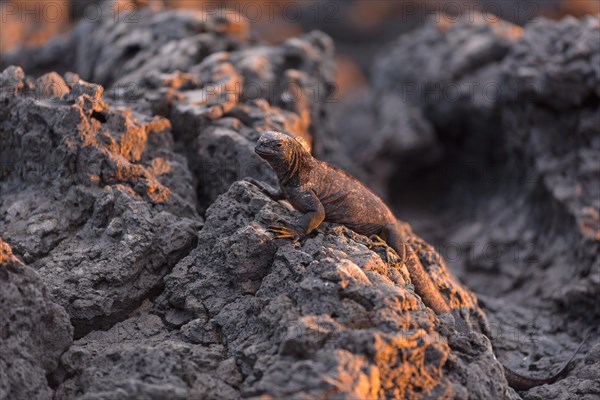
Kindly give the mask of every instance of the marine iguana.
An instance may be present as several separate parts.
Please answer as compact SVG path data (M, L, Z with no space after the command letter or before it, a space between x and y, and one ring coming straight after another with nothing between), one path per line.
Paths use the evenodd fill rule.
M426 305L439 315L450 313L454 316L456 328L463 333L468 333L469 329L458 313L449 307L410 245L403 240L398 222L391 211L380 198L356 179L337 168L314 158L305 144L300 140L278 132L268 132L261 135L255 147L255 152L271 166L278 177L279 185L277 189L251 178L245 178L274 200L288 200L294 208L303 214L296 224L277 225L267 228L278 239L290 239L298 241L303 239L325 221L341 224L360 234L367 236L379 236L404 260L416 291ZM527 390L533 387L554 382L566 372L569 365L583 344L583 341L559 372L548 378L536 379L525 377L504 366L505 376L510 386L517 390Z

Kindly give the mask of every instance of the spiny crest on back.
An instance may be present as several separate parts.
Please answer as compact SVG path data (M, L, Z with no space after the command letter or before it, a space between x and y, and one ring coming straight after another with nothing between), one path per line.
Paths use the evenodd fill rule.
M307 141L303 138L298 136L294 136L294 139L309 153L311 153L311 147Z

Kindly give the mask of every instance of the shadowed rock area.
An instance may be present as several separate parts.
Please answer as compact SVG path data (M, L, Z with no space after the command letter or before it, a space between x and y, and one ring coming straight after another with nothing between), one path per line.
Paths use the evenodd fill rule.
M477 296L490 319L495 352L506 365L529 367L529 374L547 370L569 356L586 330L592 329L586 362L572 373L587 371L578 379L567 379L528 391L523 398L561 398L567 393L578 398L593 398L599 393L592 377L598 378L597 333L600 286L600 184L600 109L599 82L600 35L598 18L589 17L579 21L570 17L558 22L541 19L523 29L504 23L491 24L481 19L448 25L431 22L404 36L377 59L372 78L372 100L360 100L373 106L370 110L353 101L334 112L352 139L343 143L346 151L376 178L372 181L390 196L399 216L411 221L414 227L450 260L450 268ZM372 124L381 127L371 136L364 135L363 127ZM358 111L344 116L345 108Z
M20 400L29 399L52 399L52 391L48 384L46 376L54 371L57 366L59 356L72 345L72 328L67 314L63 308L52 301L49 291L36 271L23 263L13 255L10 246L0 238L0 398Z
M0 269L0 399L115 399L356 398L591 399L600 394L600 347L597 343L600 287L600 199L599 19L538 21L522 29L503 23L491 24L482 20L427 24L401 37L372 62L371 89L359 96L332 102L334 42L318 30L273 46L255 41L242 18L140 8L135 24L108 16L96 22L82 21L71 34L56 39L41 49L24 49L3 57L3 63L15 63L0 74L0 227L2 255ZM257 137L271 129L306 139L316 156L338 164L387 197L405 223L403 233L447 301L461 310L473 333L459 334L450 319L435 316L415 294L403 261L394 252L344 228L326 223L300 244L274 239L265 228L278 220L291 221L300 215L285 203L273 202L242 178L249 176L273 182L273 171L252 152ZM592 335L564 380L519 393L507 386L500 362L534 378L549 376L570 354L589 327Z

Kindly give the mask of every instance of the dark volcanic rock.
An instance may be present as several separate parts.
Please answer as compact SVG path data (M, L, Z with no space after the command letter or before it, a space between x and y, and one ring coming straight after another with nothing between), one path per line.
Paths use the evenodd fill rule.
M442 151L431 122L423 116L423 111L418 107L408 105L399 94L376 94L370 89L358 93L353 97L345 100L332 111L332 118L335 122L336 129L343 140L339 140L341 152L347 154L355 166L352 170L353 175L365 180L368 186L384 198L388 197L393 182L404 177L410 177L412 173L439 161Z
M276 130L302 138L312 145L315 153L325 155L333 151L334 141L330 138L327 120L333 69L332 65L333 47L331 40L321 32L312 32L300 38L291 39L278 46L259 46L213 54L184 73L163 74L158 71L147 75L142 84L142 95L135 105L137 109L168 117L173 123L173 130L176 140L180 141L196 180L201 209L205 209L234 182L248 176L273 181L268 165L253 153L254 144L262 132Z
M422 27L402 36L374 60L371 75L371 88L336 106L332 119L340 134L342 149L357 165L359 172L377 192L385 196L396 195L402 182L418 173L441 163L447 163L446 179L441 178L434 184L444 191L457 174L464 172L464 166L483 163L495 149L482 151L481 157L463 160L465 147L481 149L481 143L497 135L501 126L494 96L498 87L499 63L510 49L511 44L520 33L520 29L505 23L489 24L480 15L474 14L472 22L461 20L451 24L446 17L434 17Z
M341 227L325 225L298 247L287 241L274 241L264 227L280 218L287 220L292 216L285 208L262 195L250 183L236 183L208 209L206 223L200 234L198 247L167 276L165 290L157 300L157 310L169 325L179 329L187 341L207 345L223 345L227 351L223 357L233 357L243 377L238 387L242 396L303 397L327 397L334 393L342 397L428 398L448 395L465 396L468 389L462 384L474 376L480 377L468 387L479 398L499 398L511 396L503 377L484 336L474 333L467 338L445 328L445 324L432 314L414 293L402 260L387 265L378 254L368 249L370 240ZM443 263L432 249L423 243L407 229L406 235L438 284L452 303L473 310L474 324L485 324L471 294L459 287L447 273Z
M498 359L528 375L545 377L572 352L586 327L598 327L599 268L598 107L599 91L598 20L542 22L522 30L510 25L485 23L429 24L400 40L374 64L374 89L339 112L337 128L345 146L335 147L330 117L333 45L328 36L316 31L273 47L248 41L248 25L241 20L197 13L159 12L140 7L134 24L108 13L96 22L82 21L73 33L40 49L15 52L2 62L20 60L35 73L73 70L108 89L79 80L79 75L48 73L35 80L14 66L0 74L0 232L26 267L2 244L0 334L2 338L0 398L54 398L58 399L223 398L519 398L507 384L486 336L492 336ZM448 271L440 253L404 225L404 235L449 303L462 311L474 333L457 334L448 319L435 316L415 294L404 264L392 250L386 263L386 249L342 227L325 224L301 244L273 240L265 227L279 219L289 221L298 215L261 194L249 182L234 182L246 176L272 181L272 172L252 152L255 140L265 130L278 130L308 140L318 157L339 162L353 173L355 164L374 177L371 186L397 186L393 196L418 194L440 236L470 256L452 260L456 272L478 292L492 324L490 328L473 294L461 287ZM592 398L597 395L598 351L592 340L565 380L522 393L527 399L560 398L566 393ZM495 169L519 172L488 183L479 174ZM44 330L37 335L19 335L35 324ZM424 190L423 177L434 177L431 191ZM77 340L70 346L70 316ZM498 86L503 96L491 98ZM206 212L205 224L196 211ZM402 201L403 210L415 205Z
M41 275L53 297L70 315L78 336L90 330L105 326L126 315L154 290L161 286L163 277L177 261L193 247L201 218L196 213L192 182L183 157L173 153L169 121L110 107L101 100L103 87L83 82L70 73L64 81L58 74L48 74L36 83L26 78L20 68L10 67L0 75L3 107L0 116L0 127L2 170L0 185L0 230L18 255ZM49 84L67 91L60 97L40 95L40 90Z
M61 372L69 378L57 388L56 399L140 399L144 398L159 399L232 399L239 398L239 393L236 388L241 380L241 375L233 359L227 357L225 348L221 345L202 345L186 342L180 332L169 332L164 326L159 317L148 313L148 302L135 311L130 318L117 324L105 332L96 331L77 341L61 358Z
M461 262L478 269L499 268L521 276L533 263L558 267L547 273L547 278L534 280L527 290L531 294L566 305L583 303L597 315L600 227L600 188L598 184L600 140L599 67L598 18L589 17L581 21L572 18L557 22L541 20L522 29L503 23L491 23L477 19L450 25L432 22L402 38L378 60L374 80L376 112L368 117L382 128L373 136L351 135L350 148L369 156L365 159L357 155L358 162L374 170L403 201L408 188L430 190L431 206L443 205L458 217L456 236L448 239L477 244L468 248L474 256ZM487 260L482 249L491 244L501 253L498 259ZM499 277L498 290L510 290L514 277ZM356 126L364 120L349 118L345 126ZM564 279L573 278L573 271L582 278L566 285ZM412 119L421 123L393 123ZM574 269L562 266L576 263ZM570 307L576 314L580 307ZM402 147L391 143L406 143ZM464 279L479 279L472 275Z
M526 30L523 40L517 42L502 65L505 91L513 94L503 105L502 113L509 151L513 154L515 165L521 168L530 167L523 186L541 197L528 199L530 206L549 211L537 217L537 227L549 227L535 239L540 263L547 266L545 278L532 285L538 296L557 303L566 309L570 315L600 318L600 192L600 22L598 18L589 17L581 21L569 17L558 23L544 20Z
M571 398L585 400L590 400L597 399L600 394L600 382L598 378L600 375L600 344L596 344L586 355L579 367L571 372L570 376L557 384L540 386L533 389L524 394L523 398L527 400L538 400Z
M47 289L39 275L30 267L25 265L13 255L9 245L0 238L0 399L22 400L37 399L52 399L52 393L47 378L56 368L60 355L71 345L73 329L67 314L63 308L52 301Z
M83 79L107 86L107 94L113 101L130 106L139 111L167 117L173 122L173 132L189 161L196 182L201 212L235 181L249 175L269 179L265 165L251 150L258 131L277 130L302 137L312 144L316 153L336 161L335 144L327 124L329 103L334 101L333 69L333 43L327 35L316 31L299 38L292 38L278 46L260 45L249 41L249 26L242 16L230 11L215 13L186 10L157 12L148 7L139 7L136 1L122 2L105 1L96 19L83 19L69 35L54 40L40 49L22 49L7 55L4 62L19 65L35 73L76 71Z
M485 336L475 333L465 336L447 328L448 321L438 320L414 293L401 259L388 264L382 261L386 249L369 250L370 240L341 227L326 224L299 247L287 241L274 241L264 227L278 218L289 220L294 214L263 195L247 182L236 183L207 210L207 220L200 234L198 247L178 264L166 280L166 288L153 305L149 302L106 332L93 332L78 341L62 356L58 376L67 377L56 391L57 398L207 398L212 399L263 396L268 398L299 397L414 398L466 397L467 393L475 398L516 398L514 392L508 388ZM452 302L472 309L474 325L485 324L471 294L456 284L435 252L406 228L406 234L430 272Z
M234 14L226 13L206 13L190 10L177 10L157 12L142 1L133 0L121 1L108 0L95 7L88 7L86 15L68 35L57 37L41 48L24 48L10 53L3 57L2 63L4 67L13 64L19 65L32 74L40 75L53 69L60 72L75 71L85 80L107 86L115 85L136 93L141 79L150 72L172 72L178 69L184 70L197 63L211 53L235 48L248 41L248 26L244 19Z
M545 308L551 303L553 312L563 312L571 317L600 318L597 298L600 294L600 187L597 182L600 171L600 107L598 62L600 58L598 18L590 18L584 20L566 19L559 22L541 21L528 27L500 64L498 78L504 94L495 107L502 121L500 135L493 141L487 141L488 146L495 142L503 155L471 182L464 179L452 182L458 191L464 192L466 187L475 192L485 193L485 203L473 198L462 203L469 204L471 216L464 220L449 240L476 244L467 246L473 256L461 263L466 268L464 278L468 284L477 287L489 279L490 270L499 274L493 295L510 295L512 299L537 304ZM493 257L486 256L483 249L495 248ZM536 318L530 314L527 319Z
M497 355L506 365L550 372L567 359L588 327L598 334L600 283L600 112L599 103L600 27L597 16L579 20L568 18L556 23L542 19L523 28L474 20L449 25L430 23L402 38L378 60L374 80L375 113L351 113L344 126L361 126L365 120L392 130L377 131L373 138L356 133L350 137L350 149L360 149L372 160L365 164L381 175L398 203L400 216L429 215L419 227L441 250L454 251L452 268L479 296L490 318ZM587 384L583 365L572 372L581 378L560 381L546 389L534 389L526 395L560 397L559 393L577 393L582 396L596 396L594 385ZM414 110L432 130L416 129L405 123L394 126L392 122L409 118L409 110ZM598 359L593 350L586 356L594 366ZM388 143L409 143L403 150ZM593 341L582 348L585 353L594 345Z
M351 135L345 143L351 155L369 174L381 192L398 192L393 186L422 170L441 163L446 163L446 180L442 176L435 184L445 191L456 175L465 172L465 167L488 165L494 161L494 138L500 134L501 123L496 107L499 83L499 63L508 52L513 42L521 34L521 29L504 22L492 24L475 13L471 22L466 17L452 24L444 17L434 18L421 28L403 36L375 61L372 74L371 107L362 107L358 114L349 111L344 123ZM370 119L371 128L367 132L355 130L366 119ZM479 157L464 151L466 149L477 149Z

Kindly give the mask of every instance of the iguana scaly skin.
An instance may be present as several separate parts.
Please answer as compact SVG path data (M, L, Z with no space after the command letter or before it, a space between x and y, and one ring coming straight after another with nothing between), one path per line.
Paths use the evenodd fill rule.
M313 157L303 143L299 140L278 132L267 132L260 137L255 147L255 152L270 164L279 179L279 187L275 189L266 184L250 178L246 179L274 200L288 200L292 206L303 214L296 224L272 226L267 229L280 239L302 240L324 221L342 224L360 234L367 236L378 235L404 260L416 292L420 295L424 303L438 315L452 313L458 330L464 333L469 331L467 325L459 316L458 312L451 310L410 245L404 241L397 221L393 214L380 198L356 179L336 168ZM526 390L532 387L554 382L565 373L578 348L571 358L558 373L547 379L533 379L520 375L504 366L505 375L510 386L518 390Z

